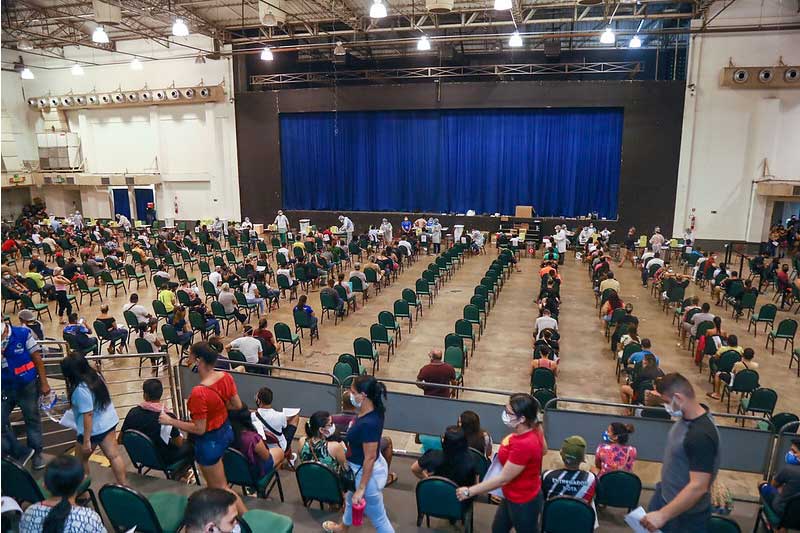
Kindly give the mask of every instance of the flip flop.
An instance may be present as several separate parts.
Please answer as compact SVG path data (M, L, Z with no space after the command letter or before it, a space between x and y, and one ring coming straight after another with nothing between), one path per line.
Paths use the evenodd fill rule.
M712 399L719 400L722 398L713 395L712 393L706 393L707 397L708 397Z
M387 482L385 486L389 486L396 482L398 478L397 474L394 472L390 472L388 476Z
M323 522L321 526L326 533L339 533L342 529L335 529L339 527L339 524L336 522L328 520L328 521Z

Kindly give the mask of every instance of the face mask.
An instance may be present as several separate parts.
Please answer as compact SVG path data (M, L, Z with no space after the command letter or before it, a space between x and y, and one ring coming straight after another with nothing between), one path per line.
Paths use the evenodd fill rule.
M675 405L675 400L674 398L669 404L665 404L664 407L665 409L671 417L682 417L683 412L681 408Z
M502 421L506 426L512 429L518 426L520 422L517 417L511 415L506 411L504 410L501 415Z
M333 436L335 432L335 426L332 425L327 427L322 428L321 432L324 437L329 438Z
M357 398L354 393L350 392L350 401L353 406L357 408L361 407L362 402L358 401Z
M602 440L607 443L611 443L613 442L608 432L609 431L604 431L602 435Z
M800 465L800 458L799 458L790 451L787 451L787 453L785 457L785 461L787 464L794 465Z
M232 530L227 533L241 533L241 527L239 523L236 523ZM214 526L215 533L226 533L221 530L218 526Z

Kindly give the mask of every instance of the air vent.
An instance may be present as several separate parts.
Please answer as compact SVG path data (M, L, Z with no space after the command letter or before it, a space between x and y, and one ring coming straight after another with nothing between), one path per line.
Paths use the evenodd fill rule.
M135 184L135 179L136 178L127 176L126 175L125 180L126 185L127 185L131 186Z
M66 183L70 185L74 185L75 183L75 178L73 177L67 177L66 179Z
M108 177L101 177L101 185L110 185L110 178Z
M792 195L795 196L800 196L800 186L793 186L793 190Z
M52 177L50 176L44 176L43 179L44 184L52 184Z

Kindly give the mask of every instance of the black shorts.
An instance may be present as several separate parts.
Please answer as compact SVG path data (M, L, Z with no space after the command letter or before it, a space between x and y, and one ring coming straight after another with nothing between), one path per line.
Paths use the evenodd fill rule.
M97 435L90 436L90 442L93 447L99 445L104 439L108 434L116 430L116 425L104 432ZM82 444L83 442L83 435L79 435L75 438L77 443Z

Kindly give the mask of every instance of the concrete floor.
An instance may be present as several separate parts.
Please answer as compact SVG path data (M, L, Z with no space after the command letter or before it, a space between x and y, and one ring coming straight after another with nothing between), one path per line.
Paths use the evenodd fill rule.
M528 391L532 325L536 317L533 300L539 289L538 273L540 258L522 257L519 264L521 271L513 274L502 291L466 373L466 385L512 391ZM584 266L575 262L571 253L562 269L562 304L559 327L562 334L560 373L558 384L559 396L619 402L612 354L604 337L602 320L598 319L590 284ZM415 322L411 334L404 330L402 342L388 363L383 348L379 377L414 380L420 367L427 363L429 349L443 347L444 336L451 331L495 255L491 247L488 254L469 258L441 290L432 307L425 306L423 319ZM307 336L303 341L303 355L290 362L288 357L282 357L284 367L330 372L339 354L351 351L354 337L366 336L379 311L389 309L405 287L412 287L429 260L423 256L394 283L377 295L371 294L365 307L358 298L358 310L337 325L327 319L320 329L320 339L311 348ZM624 301L632 303L640 322L640 335L649 337L665 371L678 371L687 374L701 395L710 390L706 373L700 374L686 350L679 347L671 319L641 285L638 272L628 266L614 270L622 285L621 295ZM764 350L765 335L760 332L757 339L746 332L746 321L735 323L728 312L722 313L724 329L739 336L740 344L756 349L762 385L775 389L780 395L776 411L797 412L800 382L794 371L788 373L789 353L779 343L774 356ZM134 369L137 359L107 362L103 366L121 416L139 401L140 382ZM737 497L754 497L758 476L724 473L723 478ZM647 486L659 478L658 465L639 462L635 469ZM291 305L282 300L280 309L269 314L270 326L279 321L292 324ZM112 313L120 319L127 296L122 293L114 298L112 289L104 300L110 304ZM410 434L393 434L395 447L412 451L418 448ZM44 317L45 332L50 336L61 339L61 330L56 316L51 323ZM100 304L85 304L80 313L90 324L96 316ZM467 391L463 397L501 403L499 396ZM155 297L153 286L139 291L140 302L147 306ZM422 392L414 386L391 383L392 390ZM692 285L686 295L699 293L702 301L710 300L709 294ZM320 301L316 290L309 294L309 304L318 310ZM722 404L709 399L712 410L725 411ZM409 471L399 471L402 482L411 479ZM771 300L771 295L759 297L758 306ZM557 463L557 454L549 454L546 463ZM282 375L297 377L296 373L283 370ZM778 321L789 314L781 311Z

